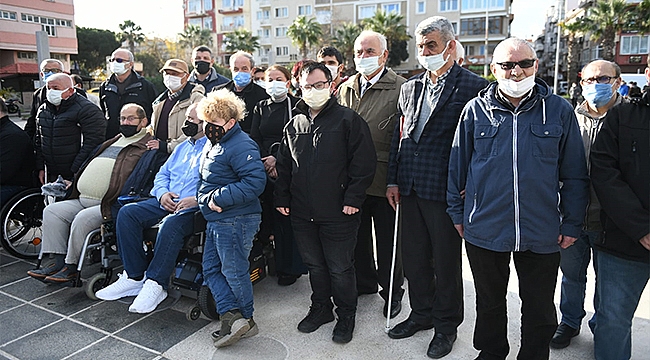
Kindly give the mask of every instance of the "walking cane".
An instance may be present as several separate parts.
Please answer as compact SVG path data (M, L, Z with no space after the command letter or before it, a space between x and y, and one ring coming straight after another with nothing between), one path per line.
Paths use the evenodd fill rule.
M387 321L386 319L385 333L388 333L390 329L391 309L392 299L393 295L394 279L396 260L397 246L398 236L399 220L400 204L399 201L396 205L394 234L393 243L392 259L391 264L391 269L389 285L388 306L388 310L386 315Z

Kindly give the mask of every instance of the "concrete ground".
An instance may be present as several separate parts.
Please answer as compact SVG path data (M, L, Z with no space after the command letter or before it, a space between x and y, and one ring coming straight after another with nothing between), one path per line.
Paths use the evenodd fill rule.
M186 320L185 314L194 304L194 300L187 297L166 300L156 312L145 315L127 313L128 301L116 302L94 301L88 299L81 288L73 288L44 284L27 276L25 272L33 267L33 263L13 258L0 249L0 359L267 359L427 359L426 350L434 331L423 331L408 339L392 340L385 333L385 319L381 313L383 301L377 294L360 296L354 338L349 344L341 345L331 342L331 334L334 323L326 324L314 333L304 334L297 331L296 326L308 310L310 289L307 277L303 275L293 286L279 287L274 277L268 277L254 286L255 302L255 318L260 328L259 335L241 341L230 347L218 350L213 347L209 334L220 326L203 317L195 321ZM472 346L472 334L475 317L474 305L475 296L467 259L464 254L465 320L458 330L459 334L452 353L445 359L473 359L477 353ZM650 352L650 294L646 290L633 323L633 359L647 359ZM584 320L582 333L574 339L571 346L562 350L551 350L551 359L593 359L593 339ZM510 353L508 359L515 359L519 342L520 302L516 294L516 280L513 267L508 295ZM409 313L408 300L406 296L401 314L390 322L392 326L405 319ZM590 276L588 299L593 295L593 272ZM90 266L84 276L92 275L96 270ZM594 312L590 304L586 304L589 317Z

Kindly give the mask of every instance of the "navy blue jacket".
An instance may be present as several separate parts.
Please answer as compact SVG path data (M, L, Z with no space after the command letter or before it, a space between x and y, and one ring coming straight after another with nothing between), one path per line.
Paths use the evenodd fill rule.
M264 190L266 183L266 174L257 145L241 128L238 123L229 130L219 142L209 148L200 168L200 177L197 197L200 209L207 221L215 221L242 215L261 213L261 206L258 198ZM208 205L210 200L223 209L220 213L211 210Z
M418 197L428 200L446 202L447 173L450 149L461 111L467 102L473 98L488 84L486 80L455 64L450 71L438 102L429 119L417 143L411 137L413 129L415 129L425 97L424 91L428 71L411 79L402 85L399 98L398 107L402 114L402 121L396 123L392 140L388 167L387 184L397 184L401 195L410 195L414 189Z
M535 90L531 97L512 110L496 99L497 83L493 82L465 107L455 136L449 164L448 212L454 224L464 224L464 239L473 245L496 252L527 251L542 254L559 252L558 234L577 238L581 231L588 199L588 176L583 144L575 114L569 102L558 96L541 80L537 79ZM464 188L467 192L464 201L459 194Z

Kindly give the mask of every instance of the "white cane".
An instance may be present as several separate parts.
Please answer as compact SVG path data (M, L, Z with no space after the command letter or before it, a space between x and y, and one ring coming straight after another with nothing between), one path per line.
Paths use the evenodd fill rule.
M388 304L386 318L387 318L386 323L385 330L384 328L385 333L388 333L390 329L391 309L392 299L393 295L394 279L396 260L397 246L398 237L399 217L400 205L398 202L396 205L393 245L391 268L389 287Z

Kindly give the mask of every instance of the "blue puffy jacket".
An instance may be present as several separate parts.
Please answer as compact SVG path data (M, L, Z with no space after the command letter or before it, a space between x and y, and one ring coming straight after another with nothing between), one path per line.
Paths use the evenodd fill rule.
M261 213L261 206L258 198L265 188L266 180L266 174L257 145L247 134L242 131L238 123L234 125L218 143L210 147L201 165L197 199L202 213L207 221L213 221L247 214ZM209 209L208 203L212 198L216 205L224 210L219 213Z
M464 224L464 239L474 245L493 251L530 251L543 254L559 251L558 234L577 238L582 228L588 197L588 176L583 145L574 111L566 100L551 93L550 87L538 78L532 97L524 101L513 112L496 99L497 83L492 83L465 106L455 136L450 157L447 198L449 214L455 224ZM464 201L459 194L464 188L466 192Z

